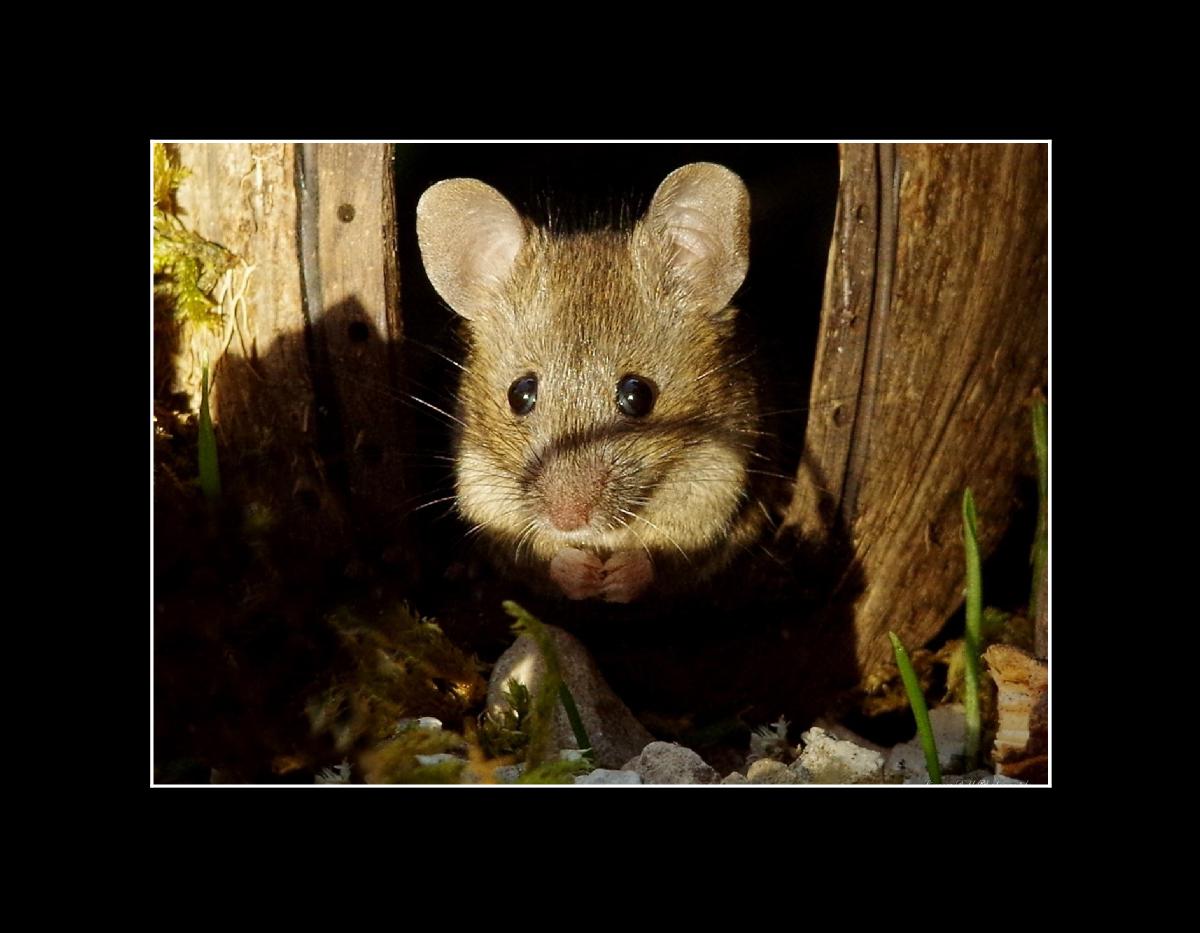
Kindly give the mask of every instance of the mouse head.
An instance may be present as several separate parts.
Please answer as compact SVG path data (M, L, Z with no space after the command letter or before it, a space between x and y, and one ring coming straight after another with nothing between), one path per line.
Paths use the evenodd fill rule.
M452 179L435 184L421 197L417 210L418 239L427 275L442 298L469 324L470 346L459 396L458 499L464 517L544 558L566 546L604 551L639 546L652 556L670 551L684 554L716 546L745 499L745 466L754 442L755 388L745 361L733 348L735 310L730 303L748 268L749 197L739 176L714 163L695 163L674 171L660 184L645 215L632 230L555 235L526 221L500 193L477 179Z

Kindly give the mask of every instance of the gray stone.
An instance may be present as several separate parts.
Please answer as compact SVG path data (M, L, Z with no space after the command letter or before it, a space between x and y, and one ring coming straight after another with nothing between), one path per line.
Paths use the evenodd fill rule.
M606 683L589 654L579 641L559 627L544 625L555 646L561 675L577 706L598 766L617 769L653 740L653 736L639 723ZM522 636L500 657L495 666L488 686L488 709L495 711L508 707L503 695L508 681L514 679L523 684L535 695L545 675L545 665L535 642L527 636ZM562 704L557 702L553 741L559 749L579 748Z
M640 775L632 771L605 769L597 769L586 775L575 776L574 783L578 785L582 784L595 785L641 785L642 781Z
M516 783L519 778L523 773L525 768L524 764L497 767L492 774L496 782L506 784Z
M746 777L747 782L753 784L795 784L808 783L807 774L800 769L793 769L779 761L771 759L760 759L752 764L748 770Z
M747 777L738 771L734 771L721 780L720 784L747 784L748 782Z
M416 755L414 756L419 765L427 767L454 761L461 761L462 757L448 753L436 753L427 755Z
M632 770L639 774L645 784L698 784L719 783L720 777L717 772L692 750L674 743L655 741L647 745L638 757L627 763L622 770Z
M880 753L830 736L822 728L814 727L802 735L804 749L799 759L792 765L793 769L802 768L809 773L811 782L818 784L859 784L882 783L884 779L884 758Z

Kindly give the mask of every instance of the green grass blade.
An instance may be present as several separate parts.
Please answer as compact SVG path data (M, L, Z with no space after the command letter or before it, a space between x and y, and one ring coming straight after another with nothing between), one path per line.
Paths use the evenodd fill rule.
M215 436L209 406L209 376L207 363L202 367L202 398L199 416L198 453L199 484L206 497L212 502L219 500L221 493L221 486Z
M559 683L559 696L566 712L578 747L584 751L584 757L594 763L594 751L572 695L564 682Z
M975 767L979 757L981 728L980 689L980 654L982 639L982 587L980 554L978 542L975 503L969 487L963 494L963 531L966 567L965 692L966 736L965 756L968 771Z
M1039 500L1037 526L1032 553L1033 579L1030 601L1030 618L1036 621L1044 609L1042 604L1048 594L1044 586L1046 562L1048 558L1048 431L1047 406L1045 400L1040 400L1033 406L1033 423L1034 445L1038 468Z
M906 651L895 633L889 632L896 660L916 723L931 782L935 784L941 784L941 775L936 743L933 735L926 702L917 677Z

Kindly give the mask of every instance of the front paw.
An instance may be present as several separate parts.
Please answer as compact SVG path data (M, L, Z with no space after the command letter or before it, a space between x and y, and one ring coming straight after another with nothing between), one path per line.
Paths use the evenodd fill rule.
M574 548L563 548L552 558L549 569L550 577L570 600L580 600L594 597L600 595L605 579L603 562L595 554Z
M606 601L618 603L627 603L636 599L648 588L654 577L653 567L645 551L617 551L605 563L603 569L604 578L600 590L600 597Z
M627 603L636 599L647 590L654 577L653 565L644 551L617 551L603 562L593 553L573 548L564 548L558 552L550 562L549 572L552 580L569 599L578 600L597 598L610 602Z

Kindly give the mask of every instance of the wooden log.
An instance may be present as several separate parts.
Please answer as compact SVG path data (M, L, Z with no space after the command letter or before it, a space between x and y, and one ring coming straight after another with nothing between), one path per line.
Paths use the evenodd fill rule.
M787 524L815 544L849 541L836 598L851 604L858 664L864 677L890 663L889 628L911 647L928 643L961 602L964 577L961 535L962 491L970 485L977 501L982 552L993 549L1005 530L1020 467L1030 456L1028 397L1047 380L1047 153L1044 145L853 145L842 146L842 183L830 257L804 453Z

